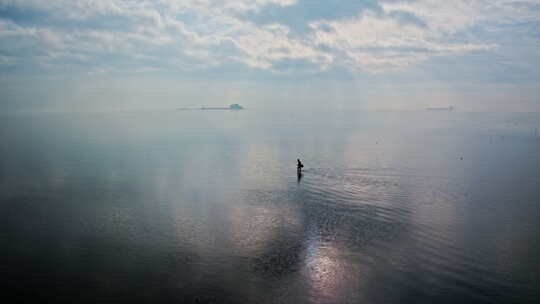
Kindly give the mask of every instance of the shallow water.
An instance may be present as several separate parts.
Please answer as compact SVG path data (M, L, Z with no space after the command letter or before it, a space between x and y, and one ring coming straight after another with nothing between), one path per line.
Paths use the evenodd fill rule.
M540 125L539 114L502 114L442 112L382 112L288 113L249 111L174 111L85 114L30 114L2 117L0 124L0 222L2 283L9 295L28 301L112 302L257 303L522 303L535 301L540 295L540 143L533 130ZM301 177L296 174L296 158L300 156L306 167Z

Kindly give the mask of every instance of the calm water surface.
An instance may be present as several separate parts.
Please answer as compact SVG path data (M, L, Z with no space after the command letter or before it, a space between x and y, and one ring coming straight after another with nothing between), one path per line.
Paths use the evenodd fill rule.
M444 112L377 113L361 112L305 113L304 114L254 111L189 111L82 114L3 115L0 124L0 222L2 286L6 294L28 302L77 302L274 303L532 303L540 298L540 139L533 130L540 125L539 114L499 114ZM296 158L300 156L306 167L302 176L296 175Z

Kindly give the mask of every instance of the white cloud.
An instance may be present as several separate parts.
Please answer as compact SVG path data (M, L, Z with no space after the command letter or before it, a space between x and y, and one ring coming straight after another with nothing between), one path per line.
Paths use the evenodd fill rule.
M459 53L488 50L495 48L495 44L488 44L464 42L452 42L452 34L459 31L456 27L448 26L447 22L437 19L439 24L430 19L423 19L427 26L419 26L415 24L404 24L395 19L379 15L373 12L367 11L353 19L341 21L321 21L312 23L311 27L315 30L313 43L323 45L338 50L346 55L341 62L348 66L376 73L388 71L401 71L409 66L426 60L433 56L449 55ZM395 10L384 6L385 14Z
M402 71L436 56L450 56L497 49L497 42L487 41L468 32L474 27L540 21L538 0L511 1L507 0L464 0L444 1L426 0L381 2L382 13L364 10L352 18L336 20L317 20L310 23L311 33L292 33L287 26L279 24L257 25L243 18L243 14L250 11L263 12L267 5L281 6L285 9L296 4L296 0L162 0L158 1L94 0L0 0L0 8L6 12L4 19L0 19L0 49L14 53L3 57L2 63L17 55L17 47L40 47L39 52L19 56L28 56L27 61L35 60L43 64L62 64L62 58L72 61L78 57L80 64L92 65L93 70L117 64L110 56L121 57L138 69L155 69L156 65L169 69L186 70L216 66L232 62L242 63L250 67L278 72L276 65L286 60L307 62L321 70L336 66L344 67L355 71L378 73ZM32 24L32 19L20 24L16 19L8 21L10 9L38 11L49 16ZM391 14L398 12L415 16L422 24L404 22ZM5 40L16 36L26 42L13 45Z

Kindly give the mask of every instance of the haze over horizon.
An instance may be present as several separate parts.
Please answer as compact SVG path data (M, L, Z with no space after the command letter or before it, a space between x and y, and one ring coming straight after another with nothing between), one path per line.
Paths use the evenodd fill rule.
M377 109L412 110L432 106L454 106L460 110L483 111L540 111L539 91L540 81L540 0L477 0L473 1L393 0L338 1L282 0L187 1L183 0L77 0L0 0L0 111L85 111L89 110L170 108L189 105L228 105L236 102L249 108L268 109L286 107L294 109Z

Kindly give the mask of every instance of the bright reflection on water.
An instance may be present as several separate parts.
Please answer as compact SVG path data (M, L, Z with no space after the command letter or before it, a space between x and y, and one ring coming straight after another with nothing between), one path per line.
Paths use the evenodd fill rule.
M105 302L115 300L134 302L223 303L530 303L540 296L540 205L540 139L533 134L540 121L538 114L496 114L445 112L386 113L269 113L253 111L162 112L4 116L0 124L0 227L3 286L11 295L27 301ZM302 177L296 175L296 157L300 157L306 166Z

